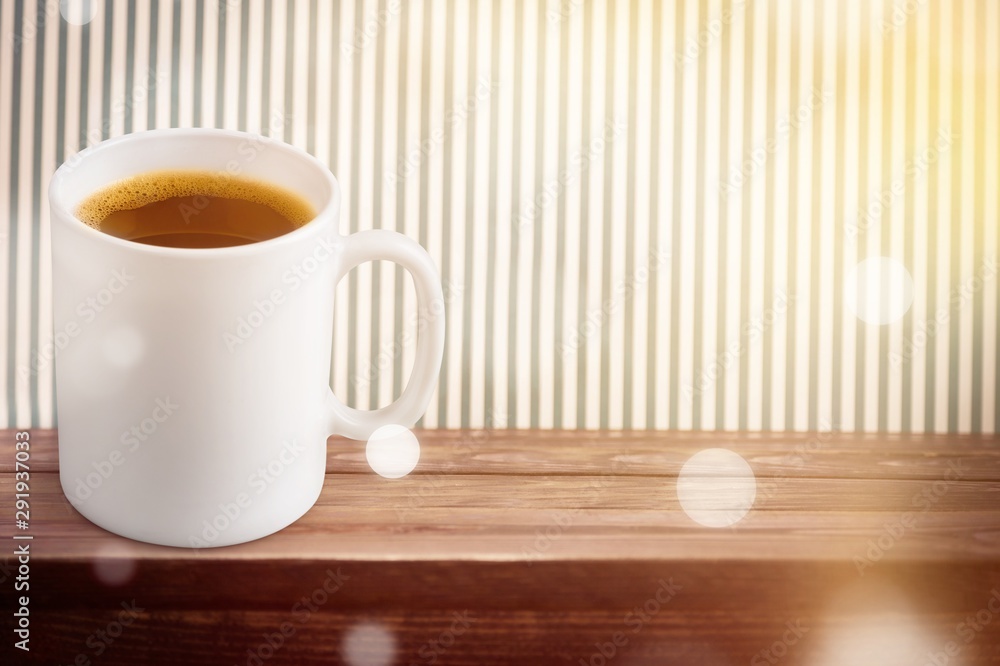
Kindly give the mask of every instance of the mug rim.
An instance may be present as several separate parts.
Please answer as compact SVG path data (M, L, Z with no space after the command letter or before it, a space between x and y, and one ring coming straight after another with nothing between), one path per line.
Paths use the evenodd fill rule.
M50 223L57 218L64 218L76 229L94 239L109 242L123 249L163 256L198 258L213 258L244 255L265 251L270 248L295 242L318 231L317 221L330 215L339 208L340 200L339 183L328 167L308 152L284 141L239 130L211 128L160 128L129 133L105 140L81 150L63 162L53 174L48 189L50 208ZM62 187L72 171L81 167L83 163L95 154L121 144L139 140L183 136L213 135L242 140L264 138L268 140L269 146L287 153L309 164L321 174L328 187L328 193L325 202L308 221L292 231L270 239L239 245L214 248L187 248L152 245L117 237L94 228L81 220L66 204L62 195ZM333 231L339 236L339 228Z

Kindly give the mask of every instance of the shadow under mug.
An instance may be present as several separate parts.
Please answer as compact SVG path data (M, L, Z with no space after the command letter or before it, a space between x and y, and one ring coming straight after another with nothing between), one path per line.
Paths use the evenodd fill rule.
M61 485L70 502L89 520L112 532L144 542L187 547L225 546L257 539L282 529L307 512L321 492L325 475L327 437L333 433L363 440L382 425L412 426L425 410L435 386L443 354L445 330L443 295L439 275L425 249L396 232L378 230L339 235L340 192L337 181L325 166L307 153L281 142L241 132L210 129L166 129L136 133L105 141L74 156L57 170L50 185L55 360ZM166 169L211 171L268 182L301 194L318 212L313 220L284 236L247 245L209 249L159 247L125 240L94 230L73 215L78 203L98 189L132 175ZM362 411L346 407L329 387L335 287L358 264L376 259L397 262L412 274L418 301L418 339L410 380L397 401L381 409Z

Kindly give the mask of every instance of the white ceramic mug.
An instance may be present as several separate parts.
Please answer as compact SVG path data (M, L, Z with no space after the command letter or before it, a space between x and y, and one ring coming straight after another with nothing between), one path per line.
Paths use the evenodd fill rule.
M50 187L59 464L62 488L75 507L91 521L115 533L150 543L195 547L232 545L262 537L293 523L316 502L324 483L327 437L335 433L362 440L383 424L413 425L427 407L440 368L445 336L442 287L431 258L415 241L391 231L365 231L345 237L338 234L340 195L337 181L320 161L287 144L240 132L209 129L168 129L143 132L112 139L82 151L57 170ZM121 239L88 227L73 214L85 197L121 178L162 169L213 171L269 182L301 194L318 212L313 220L284 236L246 245L212 249L159 247ZM412 273L420 314L416 355L409 383L396 403L371 412L348 408L334 396L329 384L335 287L359 263L378 259L395 261Z

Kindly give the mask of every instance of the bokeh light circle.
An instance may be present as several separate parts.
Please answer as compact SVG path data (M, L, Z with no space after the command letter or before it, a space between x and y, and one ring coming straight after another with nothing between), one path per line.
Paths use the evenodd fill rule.
M857 317L866 323L877 325L889 324L902 318L910 308L914 297L914 287L911 274L901 262L888 257L870 257L856 264L846 276L844 288L844 305Z
M65 21L74 25L86 25L96 18L101 0L60 0L60 13Z
M742 520L752 507L756 496L756 480L750 465L739 454L724 448L713 448L698 452L685 462L677 478L677 496L682 508L691 519L703 526L717 528L730 526Z
M376 623L365 622L354 625L345 632L342 645L342 652L345 663L349 666L388 666L394 662L396 651L396 641L391 631L380 624Z
M366 458L369 465L376 473L383 477L393 479L404 477L414 470L419 460L420 454L420 446L415 434L406 427L399 425L385 425L374 431L368 440L366 447Z
M92 562L92 567L95 578L107 587L119 587L131 581L135 576L138 566L132 550L129 546L119 542L113 542L100 547Z

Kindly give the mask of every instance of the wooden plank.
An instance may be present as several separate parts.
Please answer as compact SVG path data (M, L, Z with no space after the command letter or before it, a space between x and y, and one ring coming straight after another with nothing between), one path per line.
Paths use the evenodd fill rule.
M956 626L986 607L1000 582L996 573L962 567L917 565L861 579L852 571L828 564L794 563L783 569L757 564L719 562L717 568L644 562L622 565L540 566L529 581L509 564L482 563L473 570L455 572L450 566L406 564L390 566L346 562L338 565L341 587L323 595L330 562L300 563L290 567L276 566L263 581L218 564L200 569L174 564L172 571L141 571L134 582L114 590L97 584L79 567L62 567L64 586L39 593L36 632L47 639L37 645L36 663L69 663L79 652L95 657L96 633L119 619L123 604L143 609L96 663L241 664L287 622L292 630L272 663L345 663L355 666L375 657L375 640L345 660L345 644L358 627L376 627L384 645L391 636L396 664L428 663L421 651L448 631L457 613L476 619L438 657L437 663L584 663L619 631L630 637L625 649L615 652L621 663L679 663L690 664L749 663L756 654L778 642L790 622L807 630L786 663L818 663L816 657L829 657L832 642L847 645L874 637L895 660L911 656L914 660L877 662L922 664L929 651L942 649L948 640L957 640ZM963 664L988 664L1000 659L1000 622L990 622L963 646ZM216 581L236 576L246 589L264 581L270 591L264 608L217 592ZM56 572L42 569L38 579L53 581ZM872 655L854 652L858 663Z
M392 560L401 553L421 559L464 560L690 558L738 557L752 560L801 558L849 560L865 552L869 540L891 543L890 558L1000 561L1000 484L983 482L953 482L928 512L913 512L908 498L919 497L928 482L853 480L783 480L772 498L762 498L762 511L752 510L745 519L729 529L709 529L696 524L680 509L671 485L642 477L624 478L595 490L587 477L528 477L498 484L497 478L471 475L388 481L374 475L329 475L319 501L308 514L278 534L249 544L221 549L180 550L125 541L91 524L71 507L53 473L33 477L33 511L37 558L85 558L117 544L139 558L242 560L295 556ZM11 496L13 483L8 474L0 483L5 496ZM8 522L0 525L0 538L11 538L14 526ZM904 513L912 513L913 521L902 522Z
M423 458L416 474L400 480L385 480L366 469L362 443L331 440L325 489L313 510L279 534L237 547L195 550L160 547L121 539L84 520L62 495L57 473L55 433L32 433L32 523L31 595L33 650L30 661L4 659L0 663L66 664L80 656L89 663L278 664L605 664L771 664L763 651L779 645L782 664L864 663L882 650L881 663L925 664L951 641L960 644L963 665L1000 664L1000 613L988 610L995 591L1000 600L1000 453L996 438L823 436L822 446L802 448L811 436L690 433L492 433L420 432ZM677 470L686 458L711 445L731 448L748 459L758 479L755 507L731 529L709 529L696 524L680 508L675 491ZM633 633L625 618L654 598L663 580L680 589ZM293 609L334 577L342 582L303 623ZM111 644L100 638L132 600L143 609ZM284 624L295 630L267 660L267 639ZM460 635L447 636L456 613L469 612L477 619ZM0 464L13 461L13 432L0 433ZM794 645L780 645L791 621L809 629ZM0 558L0 581L10 586L15 563L10 553ZM0 498L13 501L13 473L0 471ZM10 637L14 596L3 594L3 630ZM983 625L967 641L960 628L971 616ZM0 520L0 538L12 544L13 524ZM962 478L944 480L948 464L961 466ZM379 649L392 643L392 660L378 663ZM901 533L898 523L910 511L918 513Z
M649 476L675 476L688 457L706 448L721 447L734 450L746 459L758 477L939 479L950 463L961 465L968 480L1000 481L1000 436L940 435L914 436L837 433L739 433L544 431L502 431L416 431L422 445L421 460L414 474L580 475ZM364 455L365 443L335 437L329 439L327 472L371 474ZM40 472L57 472L57 438L54 430L32 430L31 469ZM0 473L13 471L14 430L0 431Z
M670 477L532 476L506 476L451 474L429 474L389 480L374 475L328 474L317 505L324 506L395 511L400 521L422 509L447 508L531 509L543 511L589 508L630 510L679 511L675 479ZM756 480L756 496L752 511L873 511L894 512L930 510L937 511L990 511L1000 505L1000 482L955 480L942 483L936 489L933 481L901 479L814 479L762 477ZM34 477L40 491L38 501L53 511L64 511L64 499L57 473L39 473ZM0 475L0 489L13 493L13 474ZM739 490L719 487L718 498L737 497Z
M883 560L859 573L853 562L836 560L754 561L735 557L735 550L727 557L678 560L653 559L557 561L425 561L397 553L393 560L301 556L259 560L142 558L121 569L96 560L42 560L34 564L33 608L50 609L95 608L131 597L143 598L160 609L283 609L329 579L347 581L336 593L338 607L436 609L465 606L497 611L522 609L599 611L638 604L665 579L684 585L683 609L735 611L752 599L773 610L811 608L833 601L843 589L892 588L910 600L914 611L929 614L962 610L974 612L1000 583L1000 570L995 561L902 561L897 558Z
M634 632L617 613L510 612L469 614L465 608L416 615L399 610L361 616L331 610L313 614L302 623L286 612L209 612L185 615L147 610L111 644L95 637L95 633L118 621L115 611L68 614L58 623L41 623L38 629L55 638L42 646L36 663L63 664L82 654L93 658L98 647L108 649L92 663L216 665L221 664L257 664L252 655L267 657L266 664L332 665L415 664L474 666L481 664L593 664L612 663L630 666L674 664L719 666L768 662L762 653L780 643L790 623L806 631L796 643L778 652L784 664L822 664L826 638L844 633L851 621L838 619L790 618L780 622L754 615L751 606L748 620L736 623L731 616L714 613L691 614L662 611ZM990 627L962 650L963 663L996 664L1000 658L996 628ZM925 664L930 651L944 647L928 639L913 647L908 654L897 652L898 661L876 663ZM884 630L885 642L891 646L892 617L872 617ZM943 616L933 630L946 635L950 622L961 623L961 616ZM628 642L612 651L607 645L618 631ZM609 662L597 658L602 652L613 655ZM283 626L289 635L275 637Z

